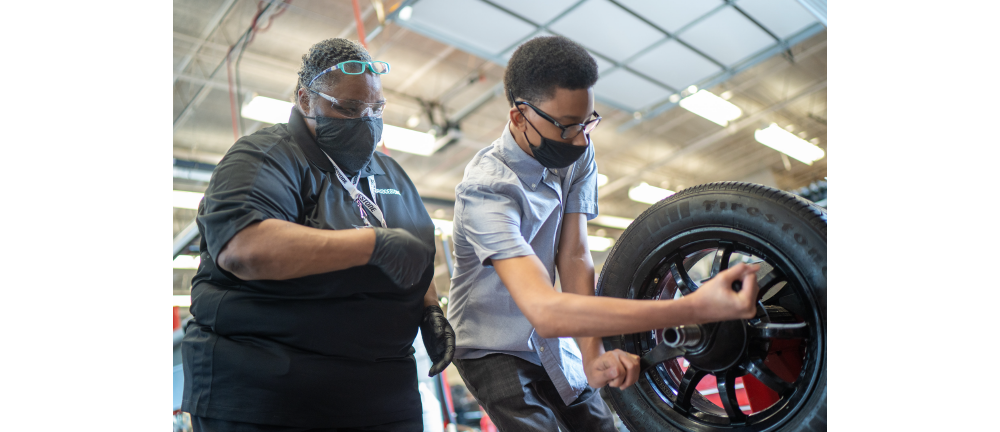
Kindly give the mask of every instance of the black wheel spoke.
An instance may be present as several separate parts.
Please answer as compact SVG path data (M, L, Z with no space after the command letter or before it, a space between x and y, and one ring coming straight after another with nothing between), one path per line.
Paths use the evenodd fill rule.
M714 258L711 270L710 277L713 277L722 271L728 269L729 265L729 261L734 248L733 244L724 242L721 242Z
M717 385L720 398L731 424L745 424L747 420L747 416L740 410L735 391L735 380L737 376L736 368L732 368L721 374L717 374Z
M664 344L660 344L644 355L640 359L640 370L644 372L660 363L683 355L685 352L680 349Z
M674 409L686 413L690 411L691 407L691 399L696 389L696 387L703 377L708 373L700 370L693 367L689 367L678 387L678 392L676 400L674 404Z
M671 264L670 272L678 288L683 295L691 294L697 287L683 266L683 260L679 260L676 262Z
M765 385L776 392L781 396L785 395L793 389L792 385L781 378L768 368L761 359L746 362L744 366L748 373L752 375L758 380Z

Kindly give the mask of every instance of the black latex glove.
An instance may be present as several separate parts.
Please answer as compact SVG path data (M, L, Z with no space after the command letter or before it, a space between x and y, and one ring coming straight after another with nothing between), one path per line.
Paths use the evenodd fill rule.
M434 249L421 241L407 231L399 228L381 228L375 227L375 245L368 264L378 266L398 287L409 288L418 282L433 260Z
M439 306L433 305L425 307L420 329L425 349L434 363L427 376L432 377L443 371L452 361L455 350L455 332Z

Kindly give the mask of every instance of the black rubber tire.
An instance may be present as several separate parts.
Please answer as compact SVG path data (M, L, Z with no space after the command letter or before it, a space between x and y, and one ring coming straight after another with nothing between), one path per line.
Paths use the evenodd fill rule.
M654 409L634 385L624 391L608 387L603 390L625 425L632 431L737 431L826 431L826 425L826 210L794 195L761 185L735 182L723 182L697 186L682 191L650 207L631 224L614 246L601 272L596 295L627 298L630 285L641 263L667 240L695 229L719 227L736 229L757 236L782 253L801 275L818 316L821 352L818 358L818 371L809 390L792 414L784 414L784 421L766 428L720 426L670 421ZM625 349L624 339L626 335L604 337L605 350Z

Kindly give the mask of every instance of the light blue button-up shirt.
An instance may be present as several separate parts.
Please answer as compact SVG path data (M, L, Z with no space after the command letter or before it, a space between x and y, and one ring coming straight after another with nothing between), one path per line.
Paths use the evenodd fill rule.
M561 169L547 169L517 146L507 124L500 138L476 154L466 168L462 182L457 187L453 229L455 265L451 284L448 317L457 335L455 359L472 359L495 353L513 355L544 367L566 405L574 401L587 386L579 349L571 338L540 338L515 303L492 266L492 261L536 254L548 272L551 284L555 283L555 254L559 240L564 213L585 213L588 220L597 216L597 168L592 144L575 164Z

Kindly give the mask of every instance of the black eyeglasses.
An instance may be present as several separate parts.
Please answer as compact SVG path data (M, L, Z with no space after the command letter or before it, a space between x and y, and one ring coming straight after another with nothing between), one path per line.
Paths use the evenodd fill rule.
M589 135L602 119L600 115L595 111L591 114L592 118L584 123L580 123L567 125L563 125L555 120L550 116L527 101L515 101L513 105L525 105L531 108L540 116L561 129L561 138L565 140L573 139L582 132L584 132ZM514 99L513 94L510 93L512 101Z

